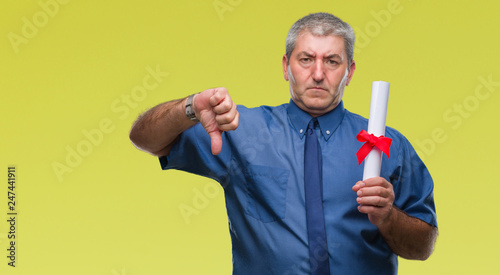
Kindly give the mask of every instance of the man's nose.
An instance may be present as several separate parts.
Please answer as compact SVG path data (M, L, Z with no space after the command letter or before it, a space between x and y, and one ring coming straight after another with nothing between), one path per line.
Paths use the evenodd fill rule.
M321 82L324 79L325 75L324 65L323 62L319 61L320 62L315 62L314 66L312 68L312 76L313 80L317 82Z

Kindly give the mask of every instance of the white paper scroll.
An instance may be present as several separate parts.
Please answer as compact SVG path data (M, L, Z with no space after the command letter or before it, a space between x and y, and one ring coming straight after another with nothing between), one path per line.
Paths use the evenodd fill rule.
M382 81L374 81L372 84L372 89L370 111L368 127L367 132L376 136L385 135L385 130L387 110L389 93L390 83ZM375 147L374 147L364 160L364 167L363 180L374 177L380 176L382 157L382 151Z

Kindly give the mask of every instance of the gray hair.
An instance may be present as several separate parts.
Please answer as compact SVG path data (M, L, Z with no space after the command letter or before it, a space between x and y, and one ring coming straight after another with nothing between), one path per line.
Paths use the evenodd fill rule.
M286 40L286 50L287 62L288 64L293 50L295 49L297 40L300 33L305 30L315 35L322 36L333 35L342 37L344 40L344 44L347 56L348 65L353 61L355 36L352 27L347 23L343 21L339 18L329 13L313 13L315 14L310 14L300 19L293 24L288 33Z

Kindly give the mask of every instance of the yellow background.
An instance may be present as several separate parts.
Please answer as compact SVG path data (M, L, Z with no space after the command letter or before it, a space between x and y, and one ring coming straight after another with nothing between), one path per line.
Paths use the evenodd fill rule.
M435 1L425 0L341 1L263 1L238 0L162 1L25 1L3 0L0 15L0 137L0 168L3 172L0 187L0 274L231 274L231 249L222 189L208 179L175 171L162 171L157 159L134 148L128 138L128 130L138 114L159 103L217 86L226 86L237 103L252 106L281 104L289 100L288 83L283 80L281 69L286 33L295 20L311 12L323 11L335 13L354 27L358 38L356 55L357 69L344 97L345 108L368 117L372 81L383 80L392 83L387 124L405 134L423 158L435 180L435 195L440 233L434 254L425 262L400 260L400 274L496 274L500 266L500 226L497 220L499 184L494 172L498 169L500 150L497 140L500 97L499 34L499 4L495 1ZM15 164L17 173L17 268L7 266L7 168ZM79 148L85 155L68 166L68 153ZM183 206L197 211L188 217L180 213ZM163 72L158 81L150 76L149 69ZM83 132L95 133L101 127L108 131L95 134L93 142ZM58 163L68 168L57 174L53 167ZM140 93L144 78L151 89ZM40 3L57 3L46 11ZM489 79L490 85L485 87L481 79Z

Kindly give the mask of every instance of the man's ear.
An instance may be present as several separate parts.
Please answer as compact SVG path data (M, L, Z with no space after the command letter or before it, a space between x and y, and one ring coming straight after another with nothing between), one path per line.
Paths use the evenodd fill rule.
M347 87L351 80L351 79L356 68L356 65L354 60L353 59L350 65L350 69L348 74L348 78L346 84Z
M289 81L288 73L288 69L287 60L286 54L284 54L282 59L283 73L284 79L287 81Z

